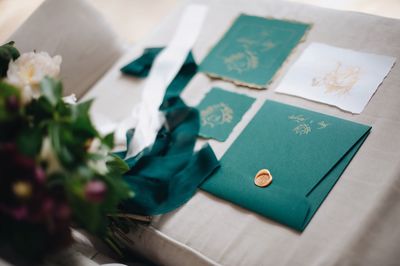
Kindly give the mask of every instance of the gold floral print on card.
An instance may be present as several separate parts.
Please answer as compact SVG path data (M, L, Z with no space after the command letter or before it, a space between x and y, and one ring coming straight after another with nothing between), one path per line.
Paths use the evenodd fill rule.
M213 128L218 125L222 125L224 124L231 123L233 118L233 110L226 104L222 102L217 104L209 106L201 111L200 113L202 126L208 126L212 128Z
M299 115L292 115L288 116L288 119L296 123L297 125L292 129L295 134L298 135L306 135L312 132L312 128L313 129L321 130L326 128L332 124L325 122L327 121L320 120L322 121L315 121L309 118L305 118L302 114Z
M224 58L224 63L229 71L237 72L237 73L241 74L241 73L256 69L259 67L259 53L262 52L264 53L276 47L276 43L271 40L254 40L250 38L241 37L235 40L240 48L240 51L226 56ZM268 32L263 32L263 37L268 37Z
M226 66L229 71L234 71L240 74L246 71L257 68L259 63L259 60L256 54L249 50L245 50L242 52L238 52L224 58L224 62Z
M360 74L361 70L360 67L354 66L346 66L340 62L337 62L335 70L329 72L322 77L316 77L312 79L312 87L325 87L325 93L334 93L342 95L349 93L360 78Z

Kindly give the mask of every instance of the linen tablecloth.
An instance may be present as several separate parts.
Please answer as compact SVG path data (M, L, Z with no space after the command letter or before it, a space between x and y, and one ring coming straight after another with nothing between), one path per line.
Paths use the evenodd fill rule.
M314 24L305 41L300 44L284 65L266 91L259 91L238 87L226 82L212 80L202 74L198 74L182 94L189 104L196 105L212 85L233 90L258 98L256 102L224 143L210 141L218 156L222 156L224 152L240 133L266 99L270 99L362 123L372 125L372 132L303 233L299 233L272 221L200 191L182 208L159 218L148 227L138 226L129 236L133 242L130 246L163 265L200 265L211 264L234 265L397 265L400 258L400 155L400 70L397 63L360 116L353 115L333 107L290 96L274 93L275 88L288 69L309 43L314 41L345 48L366 52L392 56L400 58L400 21L351 12L344 12L285 2L269 1L209 1L194 1L209 5L210 10L201 34L194 48L196 60L201 61L207 53L229 27L239 13L301 21ZM171 35L181 12L177 10L142 46L164 45ZM95 87L91 95L96 95L95 91L113 85L118 72L113 72ZM110 99L110 104L102 103L97 110L105 115L112 104ZM140 82L128 85L133 92L140 93ZM113 86L113 91L120 91L119 86ZM119 117L114 114L109 116L115 118ZM126 58L121 64L127 63Z

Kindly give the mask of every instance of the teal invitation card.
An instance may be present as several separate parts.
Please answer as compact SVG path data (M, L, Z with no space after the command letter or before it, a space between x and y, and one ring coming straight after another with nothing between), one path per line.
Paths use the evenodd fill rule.
M251 106L255 100L255 99L245 95L231 92L217 88L212 88L206 95L197 108L199 110L201 118L201 125L199 135L205 138L213 138L220 141L225 141L237 123L239 123L242 117Z
M272 79L274 75L294 48L302 39L310 25L296 22L244 15L242 13L235 21L228 31L206 57L200 65L200 71L204 72L213 77L220 78L232 81L237 84L257 88L265 88Z
M300 231L305 228L346 167L369 134L371 127L319 113L272 101L266 101L259 111L237 139L226 152L220 161L221 167L216 173L208 178L202 185L203 190ZM272 183L265 187L257 186L254 182L254 177L262 169L267 169L272 177Z

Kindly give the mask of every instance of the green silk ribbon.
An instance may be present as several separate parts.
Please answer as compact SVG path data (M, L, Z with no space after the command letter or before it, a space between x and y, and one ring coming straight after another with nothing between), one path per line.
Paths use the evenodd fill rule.
M147 215L156 215L166 213L179 207L188 201L194 195L199 185L220 165L209 145L205 145L200 151L194 153L194 148L200 125L200 119L197 109L187 106L179 96L185 87L197 72L197 66L191 52L177 75L167 88L160 110L165 114L166 124L159 132L153 145L145 149L134 157L125 160L131 169L123 176L135 194L133 198L123 203L123 210L131 213ZM121 69L123 73L139 77L147 76L154 60L163 48L150 48L145 50L143 55ZM134 128L127 133L128 142L133 138ZM116 154L124 159L126 151Z
M149 48L145 49L143 54L138 58L133 61L122 68L121 67L121 72L125 74L134 76L135 77L144 78L148 76L149 72L154 61L157 55L161 52L163 48L157 48Z

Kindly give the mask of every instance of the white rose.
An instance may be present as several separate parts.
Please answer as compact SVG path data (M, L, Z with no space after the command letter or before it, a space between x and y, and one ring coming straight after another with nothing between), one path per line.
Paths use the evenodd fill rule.
M51 57L48 53L44 52L35 53L34 52L22 54L17 60L9 62L9 67L7 73L7 77L6 81L20 88L21 88L21 99L24 104L29 102L32 98L36 98L40 96L39 85L41 80L46 76L57 78L60 72L60 67L62 60L61 56L57 56Z

